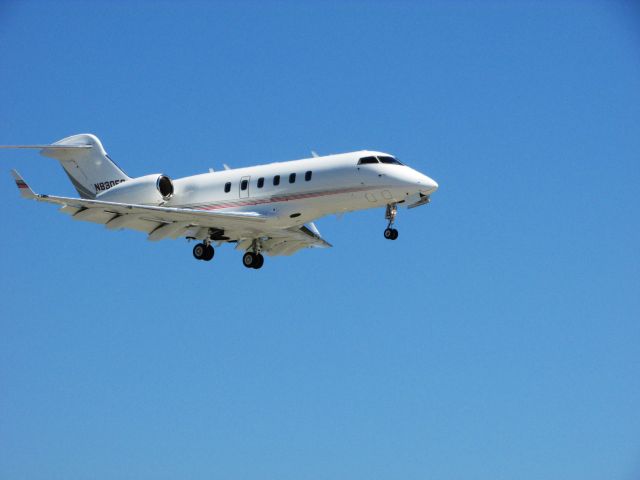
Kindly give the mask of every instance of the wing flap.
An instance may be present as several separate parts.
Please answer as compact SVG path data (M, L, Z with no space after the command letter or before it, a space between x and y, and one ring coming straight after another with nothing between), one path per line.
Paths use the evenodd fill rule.
M93 223L105 224L115 216L115 214L101 209L93 208L86 208L84 209L80 209L75 213L71 216L74 220L94 222Z
M189 229L190 225L189 223L181 222L176 222L170 223L163 224L159 226L151 232L149 233L148 240L151 241L158 241L167 238L179 237L180 236Z

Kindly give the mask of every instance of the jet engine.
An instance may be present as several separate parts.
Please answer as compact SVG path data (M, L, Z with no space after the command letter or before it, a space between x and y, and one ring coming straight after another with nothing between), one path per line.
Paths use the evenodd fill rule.
M160 174L153 174L124 181L115 185L106 187L106 191L98 194L96 198L103 201L122 203L154 205L159 205L167 201L173 196L174 190L174 186L172 180L167 176Z

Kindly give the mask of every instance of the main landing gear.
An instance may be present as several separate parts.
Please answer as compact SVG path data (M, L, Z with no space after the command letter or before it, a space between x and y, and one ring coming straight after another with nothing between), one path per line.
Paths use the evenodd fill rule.
M396 240L398 237L398 230L392 227L396 217L397 213L397 204L388 204L386 210L385 217L389 222L387 227L384 231L384 238L391 240Z
M260 269L264 263L264 258L261 253L261 244L260 240L254 240L249 250L248 249L242 258L242 262L245 267L255 269ZM199 260L209 261L213 259L215 252L210 240L211 239L206 239L201 243L196 244L193 249L193 257Z
M242 261L244 266L248 268L259 269L263 266L264 262L264 258L262 254L248 251L243 256Z
M242 259L243 265L247 268L259 269L263 266L264 262L264 258L261 253L261 242L258 240L254 240L252 243L251 249L244 254Z
M193 249L193 256L198 260L210 261L214 256L215 252L213 247L208 243L200 243L196 245Z

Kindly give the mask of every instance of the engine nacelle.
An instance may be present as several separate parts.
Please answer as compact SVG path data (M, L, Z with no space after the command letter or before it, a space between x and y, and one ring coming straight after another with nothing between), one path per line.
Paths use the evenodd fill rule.
M102 193L97 196L97 199L111 202L136 204L157 205L161 204L171 198L174 192L174 187L170 178L161 174L152 174L121 182Z

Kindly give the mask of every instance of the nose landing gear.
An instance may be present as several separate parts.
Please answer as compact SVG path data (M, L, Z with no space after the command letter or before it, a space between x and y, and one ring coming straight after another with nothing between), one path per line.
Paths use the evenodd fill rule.
M384 230L384 237L387 239L391 240L395 240L397 239L399 234L397 229L388 228Z
M396 217L397 213L397 204L388 204L386 208L385 218L389 221L387 228L384 231L384 238L391 240L396 240L398 237L398 230L392 227Z

